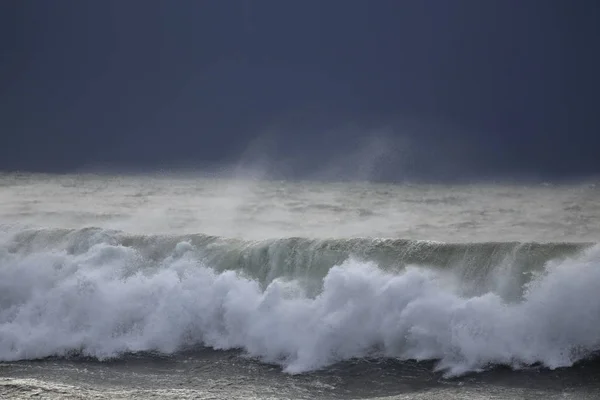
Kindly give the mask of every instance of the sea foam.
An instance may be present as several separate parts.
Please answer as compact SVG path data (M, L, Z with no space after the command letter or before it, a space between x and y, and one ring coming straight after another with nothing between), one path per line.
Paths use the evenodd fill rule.
M448 375L456 375L500 364L517 368L537 363L550 368L568 366L600 350L600 247L590 247L574 256L549 261L524 287L522 299L510 301L492 289L478 294L466 293L455 270L435 268L427 265L408 265L396 270L382 269L376 263L351 257L328 269L315 294L305 281L294 276L279 276L265 283L251 277L242 270L217 270L200 257L196 246L191 241L181 241L174 245L166 256L156 260L136 248L116 242L101 232L77 246L60 246L56 243L15 248L14 237L5 237L0 248L0 361L6 361L76 355L90 356L103 360L131 352L152 351L169 354L196 346L207 346L217 349L243 349L247 354L263 361L278 364L288 373L303 373L356 357L392 357L402 359L437 360L437 367ZM506 274L522 273L509 268L501 271Z

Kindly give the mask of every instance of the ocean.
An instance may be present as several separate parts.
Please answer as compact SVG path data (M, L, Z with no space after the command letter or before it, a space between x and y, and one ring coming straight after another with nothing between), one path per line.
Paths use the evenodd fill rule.
M597 399L600 392L600 185L588 183L566 184L404 184L292 182L176 175L63 175L0 173L0 398L95 399Z

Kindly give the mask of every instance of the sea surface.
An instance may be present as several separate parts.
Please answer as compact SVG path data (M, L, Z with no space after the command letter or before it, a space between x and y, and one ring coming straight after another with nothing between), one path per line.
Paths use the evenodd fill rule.
M0 174L0 398L103 399L594 399L600 397L600 187L594 183L517 185L491 184L453 185L287 182L166 175L156 176Z

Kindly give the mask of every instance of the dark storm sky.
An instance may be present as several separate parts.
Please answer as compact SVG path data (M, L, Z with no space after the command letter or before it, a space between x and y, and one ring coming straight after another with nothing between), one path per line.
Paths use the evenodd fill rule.
M357 172L359 164L369 164L374 178L532 177L546 179L600 174L599 52L600 46L600 7L596 1L517 0L425 1L377 0L148 1L6 0L0 6L2 56L0 67L0 170L69 171L104 168L140 171L181 167L194 168L267 159L271 168L296 176L313 175L322 169Z

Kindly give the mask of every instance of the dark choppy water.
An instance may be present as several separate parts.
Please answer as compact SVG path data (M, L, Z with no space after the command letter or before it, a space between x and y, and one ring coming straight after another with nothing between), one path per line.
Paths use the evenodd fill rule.
M323 370L299 375L283 374L280 368L249 359L236 351L218 351L206 349L164 357L146 355L128 356L115 361L73 360L56 359L10 363L2 366L0 382L0 393L8 398L108 398L112 399L161 398L185 399L192 398L215 399L243 398L252 399L436 399L596 399L600 397L600 365L597 360L580 363L573 367L551 371L534 367L516 372L508 368L495 368L484 372L448 379L433 371L434 363L426 362L383 360L353 360L337 364Z

